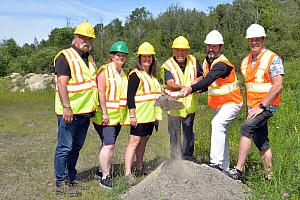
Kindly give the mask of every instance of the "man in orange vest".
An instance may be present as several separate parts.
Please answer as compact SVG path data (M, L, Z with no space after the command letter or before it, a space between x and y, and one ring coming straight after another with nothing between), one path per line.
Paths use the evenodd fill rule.
M229 170L229 163L230 165L229 157L228 128L229 123L238 115L243 103L242 97L235 72L235 68L222 53L224 44L223 37L217 30L212 30L206 37L204 42L207 46L207 55L203 63L204 78L190 87L186 87L181 90L181 95L184 96L197 91L203 92L208 90L208 106L213 109L214 116L211 122L212 128L210 158L210 164L207 166L221 170Z
M241 133L239 146L238 161L236 167L228 172L228 175L233 179L244 182L244 179L242 171L244 167L251 145L251 137L260 153L265 173L265 179L270 180L272 176L272 154L269 143L268 132L268 127L267 123L269 118L275 113L280 101L280 93L282 89L284 70L281 59L273 52L264 48L264 43L266 35L264 28L258 24L253 24L247 29L246 36L248 40L248 44L251 51L249 55L244 58L241 64L241 71L245 79L247 101L248 113L247 119L244 122L241 127Z
M92 47L92 42L95 37L94 27L87 22L82 22L76 29L74 33L74 38L71 47L63 50L58 53L54 59L56 86L55 111L57 115L58 125L58 136L57 145L55 153L54 163L56 182L56 193L59 194L67 192L70 196L76 196L80 194L76 188L78 185L82 186L82 182L79 182L76 178L77 172L75 168L79 155L79 153L84 143L90 122L90 118L93 114L97 106L98 94L96 84L96 69L93 58L89 53L89 51Z

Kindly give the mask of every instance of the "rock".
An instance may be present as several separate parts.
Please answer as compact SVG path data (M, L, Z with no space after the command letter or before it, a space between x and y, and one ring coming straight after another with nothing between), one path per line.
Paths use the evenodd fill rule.
M22 76L18 73L11 73L9 77L12 79L17 79L21 77Z

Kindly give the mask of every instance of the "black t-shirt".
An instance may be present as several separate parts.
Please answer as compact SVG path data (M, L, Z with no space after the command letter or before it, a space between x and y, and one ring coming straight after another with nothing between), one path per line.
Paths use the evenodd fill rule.
M210 70L204 78L203 76L203 79L197 83L191 86L192 88L192 92L195 92L199 90L206 91L207 91L208 86L212 84L216 79L221 78L226 78L231 73L232 67L227 65L226 63L220 62L216 64L215 64L211 70L210 68ZM209 62L209 68L211 64ZM207 57L206 60L208 61Z
M128 87L129 85L127 92L127 105L129 109L136 108L135 101L134 97L137 91L140 81L140 80L136 73L132 73L129 77L128 82Z
M196 66L197 74L197 78L203 76L203 70L201 66L196 59ZM178 65L182 71L184 74L184 71L186 66L187 58L184 63L180 63L176 60L175 55L173 58ZM167 81L173 79L175 78L173 77L171 72L165 69L165 81Z
M71 77L71 73L69 65L67 60L64 54L60 54L58 58L56 59L55 64L55 74L58 76L63 75ZM88 62L89 52L87 52L85 53L78 48L73 45L71 47L75 49L76 51L81 57L88 67Z

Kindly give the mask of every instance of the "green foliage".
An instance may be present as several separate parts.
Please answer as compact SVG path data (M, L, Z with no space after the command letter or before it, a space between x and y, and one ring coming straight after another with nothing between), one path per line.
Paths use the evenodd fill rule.
M109 49L114 42L118 40L122 40L126 42L129 48L129 52L127 62L127 68L132 67L136 61L136 51L141 43L147 41L151 43L155 48L157 65L158 67L168 58L172 55L171 43L177 36L182 35L188 39L191 47L190 52L198 58L200 62L204 59L206 46L203 42L208 32L214 29L218 29L223 35L225 42L225 55L238 67L242 59L248 52L247 41L245 37L247 27L253 23L259 23L265 27L267 34L266 47L274 51L286 60L290 60L300 56L300 36L299 32L300 26L300 4L298 0L235 0L230 4L220 4L215 7L211 7L209 13L206 14L195 9L185 9L177 4L173 4L168 7L166 11L161 13L156 18L144 7L134 9L123 24L120 19L116 18L106 25L100 23L95 26L96 37L92 51L98 67L110 61L109 56ZM51 65L56 50L56 52L69 46L72 41L74 28L65 27L63 28L56 28L51 31L49 35L49 39L40 41L35 40L34 44L25 44L21 47L17 46L16 42L12 39L4 40L0 42L0 76L4 76L12 72L19 72L23 73L34 72L53 72Z

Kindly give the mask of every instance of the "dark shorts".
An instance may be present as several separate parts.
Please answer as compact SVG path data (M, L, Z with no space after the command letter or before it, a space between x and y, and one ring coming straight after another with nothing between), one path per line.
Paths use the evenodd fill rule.
M93 123L94 126L96 130L99 135L100 139L101 139L103 144L106 145L111 145L116 143L116 141L121 129L121 125L120 124L112 126L106 126L100 125Z
M130 134L132 135L144 137L142 136L148 136L152 135L152 134L154 127L154 122L150 122L148 123L141 123L136 126L138 127L132 127L131 125Z
M258 149L260 151L264 151L269 149L270 148L269 144L268 131L268 123L267 125L268 120L273 114L270 110L266 110L254 118L250 118L245 120L241 127L241 135L250 138L252 138L254 143Z

